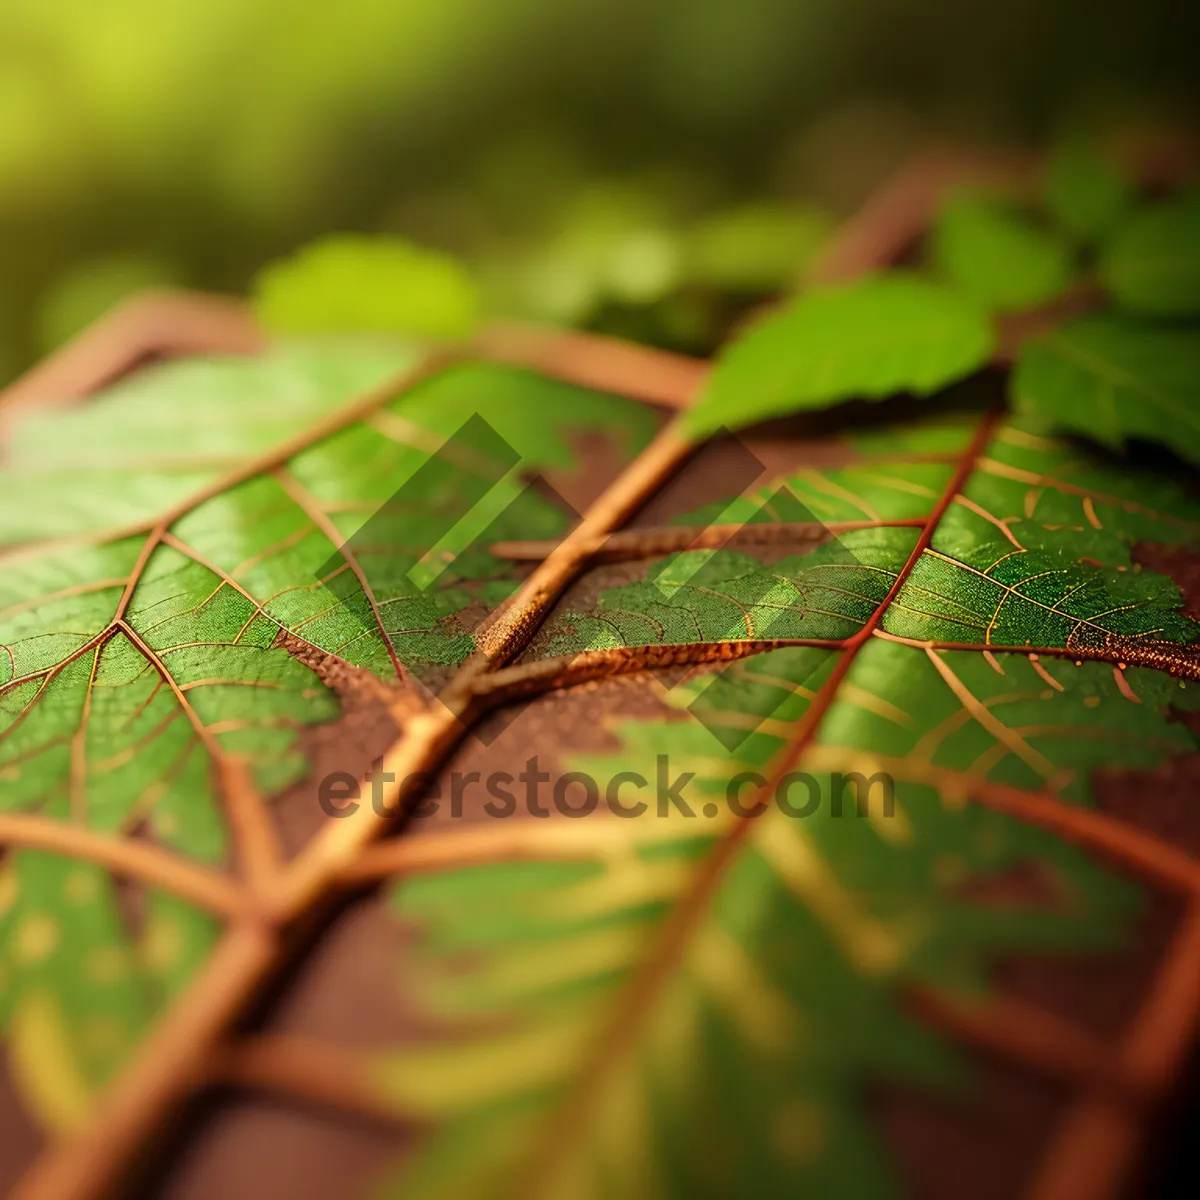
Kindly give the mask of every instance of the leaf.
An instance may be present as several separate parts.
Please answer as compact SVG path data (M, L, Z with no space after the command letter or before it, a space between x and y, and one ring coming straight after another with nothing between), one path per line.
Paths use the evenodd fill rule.
M747 292L765 292L784 287L804 268L829 232L829 220L819 212L778 204L758 203L744 205L716 213L700 222L691 230L687 245L687 263L690 277L695 281L724 291Z
M1139 313L1170 316L1200 313L1200 195L1193 193L1141 209L1120 226L1105 247L1098 264L1101 281L1120 307Z
M1200 363L1195 332L1187 329L1149 326L1113 315L1099 315L1075 319L1028 344L1019 356L1010 388L1017 410L1050 418L1062 429L1081 433L1117 449L1131 438L1144 438L1162 443L1192 462L1200 462Z
M703 395L685 419L689 434L698 439L726 426L732 429L791 412L824 408L852 398L879 399L902 391L926 396L985 364L993 349L993 336L983 311L972 301L940 285L903 272L894 272L840 287L810 291L758 322L720 354Z
M1130 209L1134 199L1131 183L1112 161L1084 141L1076 140L1063 145L1053 154L1048 165L1045 186L1045 200L1050 213L1065 230L1090 243L1110 233Z
M896 815L886 816L876 787L869 819L833 806L829 770L875 774L880 752L903 755L962 708L919 650L881 643L871 646L847 682L845 701L831 712L806 778L794 783L790 803L818 802L803 820L773 807L757 820L687 929L687 943L668 961L650 1007L613 1032L606 1018L657 949L668 916L692 906L728 826L727 786L741 771L763 771L830 667L828 651L780 650L734 668L724 696L732 720L760 711L775 723L728 755L694 723L623 723L620 750L604 760L574 758L568 766L604 780L629 771L653 783L661 756L690 781L684 797L698 819L663 819L650 790L648 811L631 819L598 816L559 833L556 844L592 853L593 862L494 864L407 882L394 893L399 914L427 931L412 970L428 982L426 1000L444 1019L471 1020L445 1049L396 1050L376 1066L406 1112L446 1122L424 1156L383 1195L563 1195L611 1185L618 1194L727 1194L740 1183L762 1196L797 1190L868 1198L893 1194L887 1161L855 1097L866 1078L943 1091L962 1083L962 1061L888 998L907 985L978 994L985 959L1006 948L1078 951L1111 943L1135 910L1130 891L1051 835L956 799L970 763L996 742L975 725L937 746L935 762L897 780ZM1032 902L1010 909L972 898L968 885L1035 861L1070 898L1050 911ZM989 686L983 700L1016 690L1029 696L999 711L1016 725L1044 719L1037 675L1002 680L976 655L951 656L952 667ZM1054 749L1114 759L1138 750L1124 737L1118 744L1090 739ZM554 1113L582 1094L589 1107L564 1147ZM1019 774L1025 765L999 758L998 777ZM599 1045L608 1071L591 1083ZM1115 722L1124 702L1105 692ZM499 1021L503 1032L471 1034ZM677 1139L690 1130L687 1154Z
M882 617L881 629L916 641L1067 650L1112 661L1144 661L1195 641L1200 627L1179 614L1179 590L1170 580L1146 572L1130 573L1130 546L1135 539L1168 542L1200 536L1200 506L1178 491L1143 474L1106 472L1076 460L1026 422L1003 427L961 498L951 506ZM927 509L949 478L949 466L900 461L873 475L866 467L802 473L775 482L727 514L749 524L772 519L822 525L801 498L860 497L857 509L834 509L835 519L866 518L879 527L824 534L815 547L762 567L750 554L730 549L683 552L652 565L643 580L604 591L592 612L565 611L552 618L535 647L546 656L626 646L695 644L739 639L846 639L857 633L887 596L917 542L917 530L887 526ZM955 425L942 425L939 437L953 436ZM863 478L872 478L874 493L861 485Z
M1073 264L1069 246L1058 236L1001 202L982 197L961 195L948 202L939 213L931 234L932 262L943 276L988 309L1009 310L1028 308L1047 302L1063 291L1073 278Z
M230 826L310 773L311 728L337 720L350 685L390 702L404 667L458 662L474 649L474 617L458 619L468 604L485 613L517 584L510 566L486 550L492 537L560 534L569 515L529 485L529 473L574 465L570 430L608 431L632 451L648 438L654 421L647 409L503 368L465 367L436 376L408 392L379 385L412 360L410 352L347 345L282 349L259 360L194 361L154 368L68 412L16 414L11 434L18 464L0 474L0 544L7 544L0 588L0 809L153 845L217 872L230 858ZM169 998L185 988L217 939L221 923L185 896L146 886L131 925L113 877L99 865L21 848L4 865L10 896L3 939L4 1019L30 1102L51 1126L72 1122L119 1070Z
M528 821L518 854L397 881L392 902L401 919L424 934L405 968L442 1027L441 1041L392 1048L375 1058L374 1080L406 1114L437 1126L419 1154L383 1182L379 1196L798 1194L889 1197L900 1187L861 1097L868 1081L958 1099L970 1081L962 1055L899 1002L914 993L975 1006L987 1003L990 963L1005 952L1078 954L1111 948L1127 935L1140 906L1136 890L1060 836L1074 809L1092 806L1098 768L1147 768L1197 743L1171 710L1195 710L1200 693L1159 671L1117 668L1093 638L1094 627L1132 642L1174 637L1195 664L1197 625L1178 616L1179 592L1167 579L1131 569L1135 542L1196 543L1200 505L1165 477L1116 470L1021 418L1000 424L868 642L844 642L850 670L841 678L837 647L780 647L674 686L665 696L671 713L616 722L614 752L568 757L567 770L624 786L586 821ZM786 492L840 497L839 478L886 470L876 487L879 527L846 532L805 555L762 566L729 549L669 555L639 580L602 593L594 618L610 644L748 636L732 612L803 622L828 609L834 591L797 584L839 546L863 539L901 569L916 532L884 524L908 506L902 483L928 484L932 445L963 446L962 424L944 420L899 437L887 430L856 440L862 464L801 470L723 509L794 517ZM1029 633L1095 660L1034 659L1018 651ZM968 648L939 646L950 611L971 617ZM811 712L829 706L793 765L782 757ZM774 580L773 602L741 593L755 575ZM858 586L831 602L845 610L881 594ZM758 785L782 779L761 809L744 809ZM588 635L579 615L565 612L554 627Z
M340 235L327 237L262 270L253 284L254 302L259 319L272 332L290 334L339 332L400 334L451 340L463 339L475 331L481 311L477 286L464 266L453 257L397 238Z

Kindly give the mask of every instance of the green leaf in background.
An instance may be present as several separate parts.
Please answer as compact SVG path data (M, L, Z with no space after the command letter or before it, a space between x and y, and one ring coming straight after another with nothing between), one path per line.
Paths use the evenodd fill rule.
M790 205L761 202L719 212L694 225L687 239L687 266L690 280L722 290L751 293L775 291L798 278L831 229L831 219L816 210Z
M723 427L734 429L792 412L825 408L853 398L880 399L903 391L926 396L986 364L995 340L985 312L976 302L945 287L906 272L890 272L844 286L809 291L758 322L720 353L704 394L685 418L687 433L699 439Z
M254 282L253 297L259 320L272 332L286 334L341 332L380 333L452 340L468 337L476 328L481 311L477 286L466 268L452 256L395 238L342 235L324 238L261 271Z
M1134 201L1133 188L1128 178L1114 163L1086 141L1076 140L1063 145L1053 154L1048 165L1044 187L1045 200L1050 213L1065 230L1087 242L1095 242L1110 232L1128 212Z
M1192 193L1143 208L1121 225L1105 247L1099 265L1101 281L1119 305L1134 312L1166 316L1179 316L1200 313L1200 193Z
M1033 307L1053 299L1072 281L1073 269L1071 250L1064 240L1000 200L963 194L950 200L939 213L931 234L932 262L943 276L987 308L1004 311Z
M1118 449L1130 438L1144 438L1162 443L1193 463L1200 463L1200 335L1193 329L1150 326L1114 315L1097 315L1075 319L1028 344L1020 354L1010 386L1016 410L1049 418L1061 428L1091 437Z

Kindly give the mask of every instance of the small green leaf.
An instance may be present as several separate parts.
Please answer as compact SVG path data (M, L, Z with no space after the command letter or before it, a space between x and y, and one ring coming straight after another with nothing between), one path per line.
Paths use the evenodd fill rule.
M1133 202L1132 188L1128 180L1115 165L1086 142L1076 141L1062 146L1050 160L1045 181L1045 201L1052 215L1063 228L1082 239L1092 241L1110 232L1126 213Z
M811 291L758 323L719 356L704 396L686 417L687 433L698 439L724 426L735 428L798 410L822 409L852 398L878 399L904 391L926 396L987 363L995 338L984 311L972 300L941 285L906 272L891 272L839 287Z
M1159 441L1191 461L1200 463L1200 361L1196 335L1191 330L1149 327L1108 315L1079 318L1029 344L1020 356L1013 377L1013 396L1017 410L1049 416L1062 428L1082 433L1118 448L1131 436Z
M1168 315L1200 313L1200 194L1194 193L1169 202L1149 207L1136 214L1119 229L1105 250L1100 262L1100 279L1120 306L1139 312Z
M1072 279L1071 250L1059 236L1039 226L1002 202L982 197L963 195L952 200L940 213L932 233L932 256L937 267L948 279L986 307L998 310L1023 309L1047 302L1061 292Z
M253 285L255 310L263 324L275 333L374 332L451 339L464 338L473 332L479 317L480 304L477 286L463 265L451 256L394 238L341 235L321 240L262 270Z
M697 225L691 232L688 250L689 275L693 281L721 289L746 292L767 291L785 286L805 265L828 233L830 221L819 211L775 203L759 203L745 205L714 214Z

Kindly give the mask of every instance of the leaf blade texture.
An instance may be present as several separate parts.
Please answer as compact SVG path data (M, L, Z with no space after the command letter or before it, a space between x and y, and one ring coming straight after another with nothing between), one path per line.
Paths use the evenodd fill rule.
M719 355L706 391L687 416L687 431L697 439L724 427L735 428L792 412L823 408L853 398L879 399L902 391L926 396L982 366L990 355L994 340L984 312L971 301L939 285L906 273L894 272L844 286L807 292L757 323Z

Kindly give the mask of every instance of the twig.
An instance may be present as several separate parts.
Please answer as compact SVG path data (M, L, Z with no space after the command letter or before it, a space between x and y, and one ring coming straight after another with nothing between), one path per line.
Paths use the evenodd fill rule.
M700 526L666 526L620 531L596 540L590 552L592 563L612 563L662 555L683 550L721 547L735 538L739 545L772 545L794 541L812 541L846 532L866 529L920 527L924 525L923 517L892 521L804 522L754 522ZM561 544L555 541L530 540L497 542L489 548L496 557L516 561L543 561Z
M974 1003L925 987L907 989L906 998L915 1015L955 1039L1009 1062L1016 1062L1048 1078L1095 1090L1099 1094L1137 1098L1139 1081L1127 1076L1113 1060L1108 1043L1080 1031L1078 1027L1051 1013L1011 997L986 997Z
M501 320L486 329L476 339L475 345L481 355L529 367L575 385L616 394L673 409L682 409L703 383L708 365L689 357L605 337Z
M44 850L99 865L115 873L172 893L218 915L232 917L244 912L248 896L235 880L149 843L102 834L73 823L49 820L29 814L3 813L0 817L0 845Z
M1037 177L1039 165L1034 157L1019 152L978 154L959 147L930 150L907 161L882 185L874 191L856 214L844 222L810 269L809 278L818 283L833 283L850 279L900 258L928 228L948 191L965 186L982 186L1022 193L1030 190Z
M679 666L733 661L787 647L811 647L843 650L845 643L837 640L792 638L788 639L732 639L719 641L676 644L653 644L592 650L531 661L498 671L480 680L473 689L474 698L490 707L547 691L576 686L585 682L638 672Z
M116 307L64 347L36 366L0 394L0 409L5 410L0 426L12 411L34 404L60 404L80 399L128 372L140 362L153 356L220 352L251 355L261 350L264 337L241 300L185 291L145 292Z
M338 1048L315 1039L293 1035L263 1035L233 1043L216 1061L211 1078L213 1083L258 1091L309 1102L392 1126L411 1127L415 1121L394 1104L372 1080L368 1062L352 1051Z

